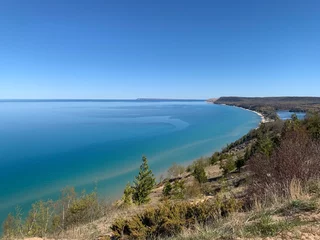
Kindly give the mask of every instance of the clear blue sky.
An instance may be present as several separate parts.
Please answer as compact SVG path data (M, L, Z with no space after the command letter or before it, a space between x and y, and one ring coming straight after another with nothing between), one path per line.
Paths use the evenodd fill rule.
M0 5L0 98L126 98L149 97L182 98L207 98L225 95L252 96L278 96L299 95L320 96L320 1L296 0L233 0L210 1L140 0L89 1L32 0L1 0Z

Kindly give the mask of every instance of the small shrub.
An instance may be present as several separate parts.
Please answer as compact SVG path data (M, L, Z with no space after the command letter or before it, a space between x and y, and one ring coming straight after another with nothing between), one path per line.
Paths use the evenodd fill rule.
M245 159L244 158L240 158L236 160L235 165L235 166L240 173L240 169L245 165Z
M220 168L222 169L223 173L223 175L226 175L232 171L236 168L235 163L232 158L228 158L227 160L223 161L220 162Z
M104 205L98 199L96 190L89 194L83 192L78 198L74 188L66 188L61 191L61 195L59 200L55 201L50 200L46 201L38 201L32 204L31 209L24 219L23 216L22 209L18 207L16 209L15 214L9 214L3 225L3 229L4 237L8 239L22 239L26 237L38 237L45 238L48 236L53 236L80 224L92 222L94 220L102 216Z
M279 212L283 214L284 215L290 215L302 212L309 212L317 209L317 205L316 202L312 201L293 200L286 206L280 209Z
M3 223L3 237L6 239L10 239L17 235L17 230L15 228L15 220L14 216L10 213L7 217L5 221Z
M258 152L259 152L268 158L270 157L274 149L274 143L271 138L267 135L263 135L258 138L257 145L256 145Z
M127 228L127 222L126 220L122 218L119 218L114 221L112 227L111 225L111 229L113 232L115 237L119 239L120 238L126 234L126 235L130 233L129 232Z
M204 168L210 165L210 158L206 158L202 157L198 159L191 164L192 165L187 166L186 171L189 172L193 172L197 165L198 167L199 165L204 167Z
M192 198L194 198L200 196L202 191L202 187L200 183L197 181L192 181L192 183L191 184L187 184L186 187L185 192L185 196L187 199Z
M54 214L54 205L53 201L50 200L46 202L40 201L39 201L33 204L31 209L26 219L26 235L31 236L45 237L50 231L52 229L51 227L52 221Z
M320 180L316 179L318 180L309 180L306 185L307 190L309 194L315 194L316 196L320 196Z
M82 196L73 201L69 208L67 212L67 219L66 217L67 222L66 222L68 226L73 226L84 223L90 222L94 220L98 217L99 207L98 199L97 196L96 192L94 192L90 194L84 194L83 192Z
M183 180L180 180L176 181L172 182L174 183L166 182L166 183L163 189L163 196L174 199L181 199L185 198L185 194L186 190L185 183Z
M185 181L183 180L178 180L180 181L175 181L172 186L172 189L171 194L172 198L177 199L183 199L185 196L186 189L185 188Z
M215 196L219 191L220 193L222 189L221 187L219 183L219 185L213 184L209 182L207 182L202 184L197 188L198 194L199 192L198 196L202 194L206 196ZM220 184L220 179L218 181Z
M217 163L220 159L220 155L219 157L220 153L219 152L215 152L210 158L209 160L211 165L213 165Z
M165 197L169 197L171 195L172 187L171 183L169 181L165 183L164 187L162 192Z
M25 222L23 218L22 217L23 215L22 210L18 205L15 210L15 214L13 214L9 213L6 219L3 223L2 228L3 226L3 237L8 238L6 239L19 238L24 238L25 232Z
M125 188L124 191L123 198L122 196L123 204L124 206L128 206L132 205L133 201L133 196L134 190L131 185L132 184L128 183Z
M123 219L117 219L111 227L114 234L117 239L125 238L134 239L149 239L173 236L178 234L185 228L191 228L198 224L206 224L218 219L237 209L238 205L235 199L217 199L212 202L205 202L197 204L193 204L186 202L179 202L172 203L168 202L155 208L148 208L142 213L125 220Z
M202 164L198 163L197 165L196 163L193 173L193 175L195 178L199 183L203 183L207 181L207 177L205 172L204 167Z
M244 159L245 162L248 161L253 154L253 149L251 147L247 147L245 152Z
M175 163L168 169L167 174L169 178L174 178L179 177L186 171L185 167L181 165L178 165Z
M263 215L258 221L250 225L245 227L245 232L249 235L265 237L274 236L281 232L285 230L287 230L295 223L291 223L284 221L273 221L270 215Z
M306 117L306 124L308 133L310 134L312 138L316 140L320 140L320 114L318 113L308 113Z

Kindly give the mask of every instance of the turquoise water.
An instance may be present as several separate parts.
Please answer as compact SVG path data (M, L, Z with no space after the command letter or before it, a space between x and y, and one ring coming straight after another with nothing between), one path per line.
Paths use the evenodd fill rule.
M166 170L173 162L180 163L187 163L201 156L207 155L220 149L228 143L237 139L259 124L260 117L253 113L239 108L209 104L202 101L128 101L62 102L0 102L0 218L1 222L8 212L18 205L25 207L35 200L52 198L56 198L60 190L66 186L75 186L79 189L91 190L96 184L100 195L110 199L119 197L126 183L134 178L138 170L142 154L147 156L152 169L158 176Z

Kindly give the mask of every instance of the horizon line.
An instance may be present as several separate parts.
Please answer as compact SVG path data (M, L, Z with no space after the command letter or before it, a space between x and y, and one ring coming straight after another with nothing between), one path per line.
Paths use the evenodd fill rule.
M83 98L76 98L72 99L58 98L57 99L53 98L42 98L44 99L38 98L33 99L15 98L17 99L11 98L13 99L7 98L9 99L0 99L0 102L50 102L73 102L71 101L78 102L86 102L84 101L93 102L113 101L205 101L208 99L198 99L178 98L138 98L118 99L95 99L87 98L89 99Z

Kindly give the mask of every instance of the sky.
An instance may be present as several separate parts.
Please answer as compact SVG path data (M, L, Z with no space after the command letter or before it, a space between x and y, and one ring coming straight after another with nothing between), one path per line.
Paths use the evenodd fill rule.
M201 99L223 96L320 96L320 0L238 0L182 1L172 0L125 0L52 1L46 0L0 0L0 99L74 99L78 98L103 99L132 99L142 97L165 98L193 98Z

